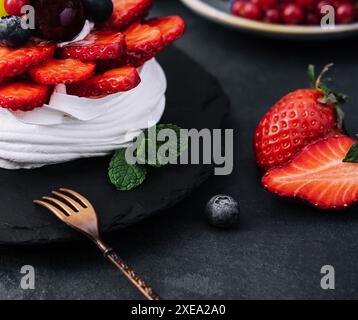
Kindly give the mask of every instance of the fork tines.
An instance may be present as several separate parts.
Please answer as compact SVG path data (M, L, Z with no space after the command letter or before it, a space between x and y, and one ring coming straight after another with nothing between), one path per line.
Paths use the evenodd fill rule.
M60 188L60 192L56 191L52 191L52 194L66 201L67 205L65 202L53 197L47 196L43 196L41 200L34 200L33 202L42 206L50 210L57 216L61 219L63 219L65 214L65 216L69 216L77 212L82 208L86 208L90 206L89 201L84 197L75 191L70 189ZM73 196L71 197L67 195Z

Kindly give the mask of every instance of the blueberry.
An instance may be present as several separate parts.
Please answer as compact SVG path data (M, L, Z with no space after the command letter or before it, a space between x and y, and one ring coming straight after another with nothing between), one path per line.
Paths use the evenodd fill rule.
M30 29L24 29L21 24L22 18L15 16L8 16L0 19L0 42L7 46L14 47L20 46L24 44L30 39L31 33Z
M239 216L240 211L238 202L230 196L226 195L216 195L207 203L206 207L205 212L210 224L216 227L227 228L232 226L237 223Z
M95 22L104 22L108 20L111 16L113 11L113 4L112 0L82 0L85 9L85 13L88 20Z

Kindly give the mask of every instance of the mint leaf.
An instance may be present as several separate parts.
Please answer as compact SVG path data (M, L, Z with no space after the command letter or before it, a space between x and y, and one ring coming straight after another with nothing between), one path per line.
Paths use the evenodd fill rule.
M154 127L144 130L141 141L138 141L138 147L136 153L137 159L142 162L152 166L160 167L168 163L175 163L176 159L188 148L188 136L181 132L181 128L173 124L158 124L154 133ZM165 138L165 141L159 141L160 138Z
M358 142L356 142L351 148L348 152L343 162L358 163Z
M145 166L140 165L136 164L128 164L125 157L126 149L119 149L113 156L110 162L108 172L109 178L112 184L120 191L127 191L132 189L142 184L146 177L146 170Z

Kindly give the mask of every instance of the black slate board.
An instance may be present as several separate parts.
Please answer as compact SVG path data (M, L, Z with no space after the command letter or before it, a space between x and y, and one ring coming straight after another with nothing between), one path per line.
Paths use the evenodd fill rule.
M187 195L210 175L213 167L206 165L177 165L158 169L154 168L150 169L146 182L138 188L129 192L117 192L108 181L107 174L107 169L110 158L104 157L80 160L33 170L22 170L12 171L0 169L0 243L7 244L23 244L44 243L70 239L80 236L60 222L47 210L32 204L32 200L61 187L73 188L90 199L97 211L99 218L101 232L107 232L117 230L137 222L175 204ZM162 123L174 123L184 128L220 128L223 119L229 108L229 102L216 80L201 67L184 54L175 48L170 48L158 58L166 73L168 81L167 104Z

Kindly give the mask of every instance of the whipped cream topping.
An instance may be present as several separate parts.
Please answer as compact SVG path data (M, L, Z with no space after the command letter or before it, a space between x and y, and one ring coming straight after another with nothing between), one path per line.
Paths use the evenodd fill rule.
M104 156L120 148L128 146L141 130L158 122L162 116L165 106L166 77L160 65L153 59L145 64L139 71L142 80L138 87L128 92L119 93L96 99L81 98L76 96L66 95L65 86L58 86L52 96L48 105L26 112L19 111L15 112L0 108L0 167L8 169L34 168L46 165L65 162L80 158Z

